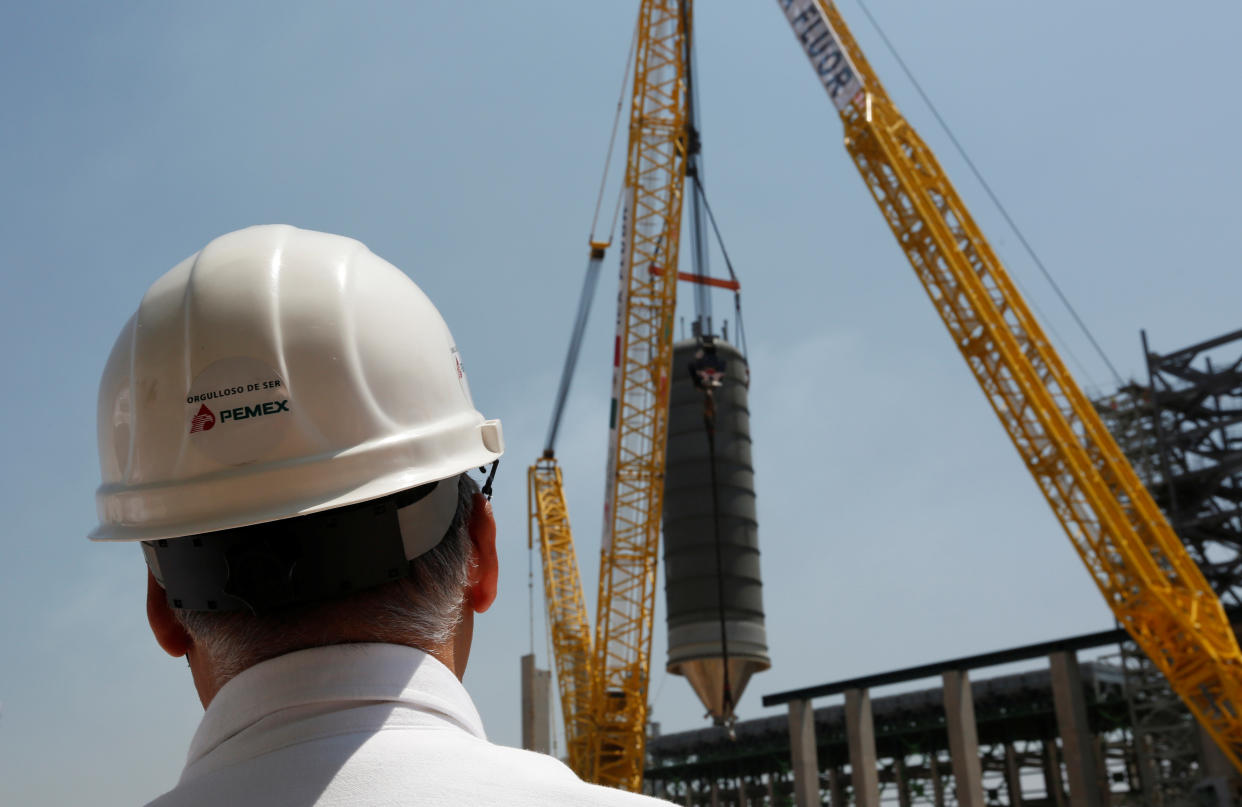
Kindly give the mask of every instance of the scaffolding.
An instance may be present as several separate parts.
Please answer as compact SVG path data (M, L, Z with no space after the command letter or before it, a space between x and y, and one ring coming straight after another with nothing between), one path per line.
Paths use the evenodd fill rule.
M1143 342L1149 375L1148 394L1157 464L1147 486L1227 609L1242 607L1242 329L1162 356L1149 350L1145 332Z
M1242 331L1235 331L1167 354L1152 352L1144 332L1141 336L1148 374L1147 382L1132 381L1095 404L1104 421L1226 608L1235 612L1242 604ZM1132 642L1122 643L1119 659L1124 675L1143 803L1152 807L1184 807L1197 804L1196 789L1204 778L1204 741L1188 711L1156 668Z

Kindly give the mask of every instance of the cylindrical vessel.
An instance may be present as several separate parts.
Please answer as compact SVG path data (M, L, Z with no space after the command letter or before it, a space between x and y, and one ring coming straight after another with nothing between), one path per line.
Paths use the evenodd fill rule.
M716 722L728 721L751 675L770 667L763 613L748 403L749 370L743 355L729 343L712 338L720 386L713 390L714 408L715 497L705 412L705 391L695 384L691 366L706 348L700 339L682 341L674 346L663 515L665 588L668 632L668 671L686 677ZM725 697L725 654L733 705Z

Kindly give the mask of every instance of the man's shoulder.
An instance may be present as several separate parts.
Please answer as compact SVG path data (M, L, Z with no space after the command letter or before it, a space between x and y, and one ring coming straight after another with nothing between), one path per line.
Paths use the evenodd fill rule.
M493 744L481 738L457 731L383 731L330 737L288 746L184 782L147 807L214 807L218 804L302 807L360 807L364 805L502 805L512 807L670 807L668 802L584 782L566 764L549 755Z
M513 788L531 796L532 802L544 805L568 804L585 805L601 805L605 807L668 807L671 803L648 796L596 785L583 781L562 761L547 754L488 743L489 753L498 761L505 772L503 778Z

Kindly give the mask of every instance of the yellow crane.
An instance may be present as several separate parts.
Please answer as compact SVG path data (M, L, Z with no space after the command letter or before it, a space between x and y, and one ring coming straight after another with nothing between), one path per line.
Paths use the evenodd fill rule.
M1235 765L1242 763L1242 655L1218 600L1061 361L930 150L891 102L834 5L826 0L777 0L844 123L847 150L960 351L1108 604ZM667 413L668 374L677 274L677 257L687 150L684 42L691 13L676 0L642 0L639 16L625 185L627 215L623 232L604 534L601 549L599 613L592 641L565 500L562 475L550 447L529 471L530 534L539 533L549 619L571 767L590 780L635 791L641 785ZM598 271L607 244L592 242L588 278Z
M652 633L667 431L669 378L678 274L663 267L677 268L687 154L686 31L690 22L690 0L642 0L638 17L624 189L626 215L623 220L606 494L595 633L591 639L560 469L552 449L555 421L546 452L528 471L531 540L538 531L544 572L545 596L571 767L588 780L637 792L642 783ZM606 244L592 243L588 273L597 272ZM577 352L572 342L568 370Z
M834 4L826 0L777 0L844 124L846 149L980 386L1114 614L1237 767L1242 765L1242 654L1220 602L1120 450L1089 401L1071 377L929 148L889 99Z

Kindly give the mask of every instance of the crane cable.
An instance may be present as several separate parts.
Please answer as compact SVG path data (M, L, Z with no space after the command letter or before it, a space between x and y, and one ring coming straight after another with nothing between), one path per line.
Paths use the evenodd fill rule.
M864 0L858 0L859 6L877 32L887 48L949 138L956 149L1009 226L1017 236L1023 247L1111 373L1119 388L1124 383L1116 368L1051 274L1032 246L975 164L888 37L880 24L867 7ZM1066 343L1066 350L1090 382L1090 375L1074 355ZM1056 333L1049 321L1049 329ZM1057 335L1061 342L1066 341Z
M722 254L730 279L740 285L711 207L708 201L705 189L697 175L693 177L696 192L702 199L704 208ZM747 357L747 350L744 329L742 319L740 290L734 292L735 316L740 346L743 357Z
M738 280L727 251L720 230L708 201L703 180L702 140L698 122L698 85L694 78L696 53L687 2L682 2L680 10L682 26L685 33L683 43L683 60L685 67L685 91L688 111L687 115L686 176L693 182L692 209L692 240L695 264L694 273L702 277L709 276L708 246L704 243L702 231L702 212L706 212L711 227L725 262L730 279L736 284ZM710 324L712 312L709 288L705 285L698 285L695 298L696 318L701 326ZM743 356L747 355L739 291L734 290L735 318L739 342Z
M730 738L734 739L732 724L735 705L730 678L730 660L724 586L724 572L720 517L719 488L717 476L715 435L716 413L714 396L711 388L704 388L704 423L708 441L713 522L714 552L715 558L719 625L720 631L722 666L722 716L729 730Z
M604 165L604 169L591 226L589 241L590 252L568 348L557 391L545 443L543 457L553 458L557 435L575 370L597 285L606 247L611 243L620 209L620 192L617 201L607 242L599 242L596 238L596 229L611 163L624 100L628 74L635 54L638 30L636 25L627 56L626 68L618 100Z
M733 726L735 705L730 673L730 655L726 608L720 508L716 461L716 411L714 391L723 384L723 366L715 352L714 338L711 334L711 304L710 289L705 283L696 286L695 303L699 347L695 360L691 362L690 371L695 384L703 392L703 421L708 444L708 460L711 490L718 615L722 662L721 716L731 740L736 738ZM731 279L736 279L716 223L707 205L702 179L701 135L698 128L697 85L693 80L695 51L689 12L689 0L682 0L680 7L683 36L683 64L687 110L686 176L693 180L691 232L696 275L703 279L710 276L708 250L703 231L703 211L707 209L713 230L724 254ZM740 335L740 296L735 290L735 305Z
M566 358L559 385L545 445L544 457L552 457L561 418L574 372L597 283L604 249L613 240L620 210L621 192L618 193L607 241L602 243L596 240L596 229L609 173L631 68L637 47L638 25L637 19L628 52L598 193L589 234L590 255ZM528 550L528 596L530 604L530 641L532 656L534 652L535 615L534 598L534 550L532 541ZM550 630L545 631L546 652L549 659L554 658ZM551 747L554 757L557 752L557 733L552 731Z
M708 459L712 507L717 604L723 673L721 715L732 740L735 702L730 679L730 659L725 598L724 570L716 457L716 409L714 392L723 386L728 366L717 354L713 335L699 334L696 353L688 368L693 384L703 393L703 423L708 445Z
M710 276L707 245L703 243L701 213L705 211L725 262L731 280L736 284L738 280L707 197L703 182L702 139L698 124L698 87L694 77L696 56L688 1L683 1L680 6L680 15L683 32L683 57L687 111L686 176L693 181L692 210L692 242L694 250L695 274L703 277ZM710 293L706 284L696 287L695 309L700 326L711 323ZM743 357L747 356L739 290L734 290L735 319Z
M604 167L591 225L589 240L593 243L598 243L595 234L610 169L627 87L629 83L630 72L637 45L638 27L636 23L627 55L620 92L614 114L614 120L604 163ZM621 193L619 190L607 242L611 243L615 230L620 208Z
M698 88L696 77L696 48L690 10L691 0L681 0L679 6L682 35L681 43L685 110L685 153L684 172L686 177L696 182L700 180L704 171L701 134L699 129ZM703 194L694 192L690 197L690 230L693 273L704 278L711 276L709 251L705 236L703 218ZM712 309L710 287L700 282L694 289L694 309L698 332L712 333Z

